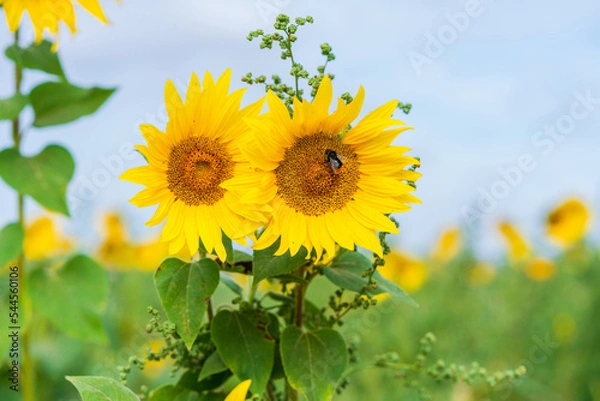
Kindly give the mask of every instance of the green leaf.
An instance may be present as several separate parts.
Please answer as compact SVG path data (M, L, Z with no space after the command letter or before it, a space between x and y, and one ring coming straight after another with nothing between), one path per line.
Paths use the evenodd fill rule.
M262 394L265 389L273 367L275 342L268 332L267 327L270 322L269 316L257 316L251 311L241 312L225 310L221 310L214 318L211 324L211 336L223 361L234 373L241 380L252 379L251 389L253 393Z
M192 390L186 388L173 385L164 385L159 387L151 392L148 401L200 401L200 397L199 393Z
M288 251L284 254L280 256L273 256L279 247L279 239L273 245L263 250L258 250L254 252L253 267L254 281L254 285L258 285L259 282L269 277L280 275L292 272L306 262L307 251L303 246L296 255L292 257Z
M139 399L131 390L112 378L96 376L67 376L66 379L72 383L77 389L82 398L82 401L139 401Z
M247 262L252 262L253 260L253 256L244 252L237 250L233 249L233 255L234 263Z
M22 227L19 223L12 223L5 226L0 232L0 268L12 261L16 259L21 252L23 247L24 235L24 231Z
M331 399L339 380L342 376L348 362L348 354L345 342L340 334L335 330L327 329L311 332L303 332L295 326L289 326L282 332L280 347L283 365L286 375L291 386L304 396L306 401L326 401Z
M223 232L222 233L222 241L226 251L226 261L231 264L235 263L234 262L234 254L233 243L231 239Z
M101 320L106 304L109 288L109 284L107 272L90 258L84 255L76 255L58 269L39 269L32 272L29 281L30 289L29 293L35 310L52 322L55 326L74 338L100 343L106 343L107 339Z
M219 284L219 267L213 260L205 258L193 263L187 263L175 258L171 258L164 261L155 273L155 284L164 309L168 317L176 326L177 331L190 349L200 329L207 306L206 301L213 293Z
M41 205L48 209L69 215L66 199L66 193L67 185L73 176L75 165L71 154L65 149L57 145L49 145L37 155L32 157L24 157L15 149L6 149L0 152L0 177L10 186L17 191L30 196Z
M372 267L371 261L365 256L357 252L345 252L335 258L330 267L324 267L323 271L326 277L334 284L342 288L357 292L361 292L368 282L368 277L362 277L362 274L367 270ZM370 288L367 292L372 295L376 295L384 293L388 293L393 296L407 302L413 306L418 307L418 304L409 296L396 284L386 279L377 271L373 274L373 278L378 284L376 289Z
M229 370L229 369L222 360L218 352L213 352L206 360L203 365L197 380L201 381L210 376L219 373Z
M241 296L243 295L243 288L230 276L226 273L225 272L221 272L220 276L221 282L225 284L230 290L237 294Z
M40 70L60 77L64 79L65 76L57 53L52 51L52 43L44 40L44 41L38 44L33 44L27 48L22 48L17 45L13 45L7 48L5 52L6 56L14 62L18 64L22 67L28 69Z
M25 106L29 103L28 97L22 94L16 94L11 97L6 99L0 100L0 120L12 120L18 117L21 112Z
M107 89L95 87L87 89L78 87L65 82L46 82L34 88L30 94L30 101L35 113L35 119L33 125L36 127L43 127L64 124L75 120L81 117L95 113L110 96L114 93L116 89Z
M209 376L201 381L198 380L198 372L196 371L189 370L184 373L176 384L177 386L187 388L193 391L200 392L213 390L221 386L232 376L232 372L228 369L219 373Z

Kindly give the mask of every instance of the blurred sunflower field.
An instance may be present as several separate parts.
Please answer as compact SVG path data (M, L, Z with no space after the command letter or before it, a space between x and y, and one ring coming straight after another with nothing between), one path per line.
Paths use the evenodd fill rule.
M541 68L524 77L510 69L536 63L519 58L535 49L543 59L548 41L564 51L580 38L599 44L595 6L583 0L578 13L543 3L523 7L510 33L493 31L496 23L516 10L473 0L432 5L338 3L233 0L225 2L70 0L0 0L0 35L5 57L0 63L0 401L326 401L331 400L600 401L600 248L594 187L598 185L597 137L584 136L594 125L595 87L582 67L566 113L540 123L539 110L555 106L546 92L533 87ZM506 76L487 81L477 74L488 69L485 47L511 44L518 57L506 57ZM513 153L522 144L512 130L523 119L536 126L525 151ZM470 58L461 45L483 54L472 63ZM584 58L597 66L598 58L587 50ZM470 42L482 28L482 42ZM536 94L520 105L515 98ZM552 19L535 14L543 8Z

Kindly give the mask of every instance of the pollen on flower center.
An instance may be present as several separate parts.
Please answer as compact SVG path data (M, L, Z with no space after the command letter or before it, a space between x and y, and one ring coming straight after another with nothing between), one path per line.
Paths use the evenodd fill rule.
M297 138L293 145L285 150L283 158L275 170L278 193L288 206L306 215L317 216L340 209L350 201L358 188L357 184L360 177L358 157L351 147L342 143L336 134L319 133ZM342 162L341 169L332 164L328 156L331 151L335 152L336 157Z
M217 141L204 137L190 137L180 142L172 148L168 159L167 180L169 189L175 196L179 200L190 206L209 205L216 203L224 196L226 190L218 186L224 181L233 177L234 164L224 145Z

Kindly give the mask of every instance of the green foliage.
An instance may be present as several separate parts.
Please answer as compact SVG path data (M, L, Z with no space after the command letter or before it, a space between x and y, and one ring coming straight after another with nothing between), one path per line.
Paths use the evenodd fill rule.
M211 337L224 363L242 380L252 379L251 391L261 394L264 391L270 376L274 361L274 352L275 344L267 329L270 321L267 315L262 315L257 311L245 311L241 312L225 310L221 310L214 318L211 324Z
M201 381L212 375L224 372L230 369L227 366L223 361L220 356L218 352L214 352L208 357L204 363L197 381Z
M200 395L196 392L188 389L172 385L164 385L151 392L150 396L148 401L201 401Z
M67 380L71 382L77 389L82 398L82 401L139 401L139 398L130 390L115 380L107 377L89 376L66 376Z
M32 157L23 157L16 148L6 149L0 152L0 177L16 191L30 196L45 208L68 215L69 213L66 201L66 188L74 173L74 162L72 157L66 149L57 145L49 145L37 155Z
M38 44L33 44L26 48L22 48L16 44L9 47L5 50L5 53L8 58L22 67L26 69L38 70L66 79L65 75L63 70L57 53L51 50L52 44L45 40Z
M365 273L371 268L372 262L365 256L357 252L343 252L333 260L330 266L325 266L323 269L325 276L333 283L339 287L360 293L364 291L366 294L375 295L387 293L395 297L403 300L414 306L418 306L415 301L402 290L399 286L383 277L379 272L375 271L371 277L374 281L374 285L368 286L369 279Z
M33 125L36 127L44 127L64 124L74 121L81 117L94 114L117 89L105 89L96 87L90 88L81 88L65 82L46 82L34 88L29 95L32 106L35 112L35 119Z
M200 329L207 306L206 300L212 295L219 283L219 267L213 260L204 258L197 262L187 263L175 258L171 258L164 261L155 273L155 284L164 309L167 315L176 326L177 331L184 341L187 347L191 347Z
M280 256L273 256L279 247L279 239L269 247L263 250L258 250L254 252L253 265L254 285L258 285L260 281L270 277L286 274L292 272L302 265L306 263L307 250L303 247L292 257L289 251Z
M24 95L19 93L14 95L11 97L6 99L0 100L0 120L12 120L18 117L21 112L24 108L29 102L28 97Z
M57 327L72 337L91 342L104 343L108 340L102 325L102 316L105 308L109 285L106 271L90 258L84 255L76 255L70 259L63 265L56 269L38 269L32 272L29 278L29 287L31 300L36 312L44 316Z
M337 385L345 370L348 360L348 354L345 342L337 331L329 329L324 329L311 332L305 332L294 326L289 326L284 329L281 338L281 352L284 370L291 386L302 394L307 401L318 401L327 400L331 398Z
M24 233L22 226L18 223L12 223L5 226L0 232L0 268L12 261L16 259L21 252L23 247Z

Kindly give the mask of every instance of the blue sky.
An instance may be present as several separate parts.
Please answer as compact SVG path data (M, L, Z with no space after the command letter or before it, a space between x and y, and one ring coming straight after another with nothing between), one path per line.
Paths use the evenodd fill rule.
M179 88L186 84L192 71L219 73L230 66L240 78L245 72L286 74L288 69L275 52L262 51L244 38L251 29L269 28L278 11L293 16L313 15L316 23L302 29L296 52L299 61L311 69L322 63L318 45L327 40L338 58L331 65L336 93L355 92L360 84L365 86L367 96L362 114L391 99L413 102L413 111L403 119L416 128L399 137L395 143L411 147L424 163L417 193L424 202L399 218L402 232L393 242L416 253L426 253L443 227L468 224L464 209L481 211L482 193L493 194L493 205L476 219L479 252L491 258L501 254L495 224L503 217L516 222L541 250L550 250L542 235L543 216L554 204L569 196L577 196L600 211L600 24L600 7L595 0L509 2L497 0L478 1L345 1L253 0L191 1L125 0L120 4L103 0L111 24L105 27L82 11L78 13L79 34L72 37L64 30L60 43L60 52L69 80L83 86L119 86L119 90L97 114L59 128L27 129L23 145L25 154L34 154L51 142L67 146L75 156L77 168L69 193L72 200L92 194L77 204L73 219L64 221L64 228L90 246L98 239L97 225L102 212L120 210L139 239L152 234L143 224L153 210L138 210L127 202L140 188L116 179L118 171L144 163L140 157L121 157L120 148L143 142L137 127L141 122L165 126L162 92L167 78L173 79ZM0 225L16 219L12 192L0 182ZM8 61L0 60L0 98L10 96L12 70ZM0 148L10 146L9 124L0 123ZM5 25L0 25L0 47L9 46L10 37ZM43 78L40 74L29 74L24 86L31 88ZM263 94L257 87L247 92L247 101ZM41 211L30 201L27 214L34 216ZM95 179L103 184L87 191L82 188ZM519 158L529 159L526 171L519 167ZM513 184L499 172L513 171ZM109 160L115 165L112 172L104 166ZM556 140L543 132L554 129ZM597 221L594 240L599 243Z

